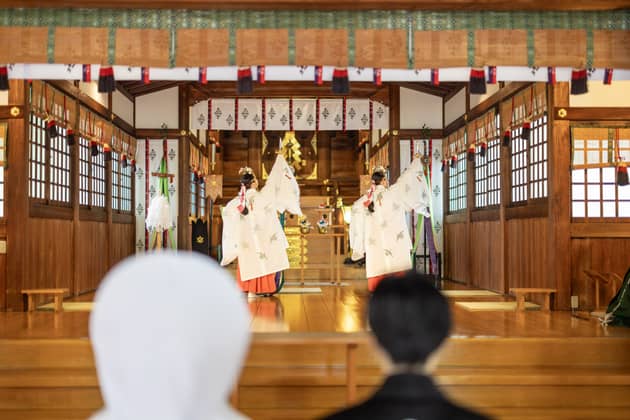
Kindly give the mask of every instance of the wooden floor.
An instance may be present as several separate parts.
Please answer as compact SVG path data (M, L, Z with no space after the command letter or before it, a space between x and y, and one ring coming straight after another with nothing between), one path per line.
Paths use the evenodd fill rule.
M367 305L369 297L365 281L345 280L343 286L328 286L305 284L306 288L321 288L321 293L283 293L270 297L246 299L252 315L252 332L257 334L284 332L291 333L354 333L367 331ZM455 318L451 336L458 337L630 337L630 329L613 327L603 328L596 319L583 319L571 316L571 312L557 312L529 311L522 313L507 311L469 311L454 304L458 301L472 302L485 301L513 301L512 297L497 296L484 297L468 297L448 298ZM0 338L84 338L88 336L88 326L89 312L66 312L56 315L50 312L39 311L34 313L0 313ZM445 290L466 290L467 286L452 282L443 282L439 285ZM93 294L87 294L67 301L93 301ZM300 288L298 284L288 283L284 290Z
M597 320L572 317L569 312L471 312L454 304L458 301L512 301L511 297L498 296L449 298L454 316L454 324L435 376L442 391L460 403L499 419L630 419L630 329L601 326ZM253 342L240 379L234 402L237 408L253 419L313 419L371 394L383 380L378 359L368 338L366 311L369 298L365 281L346 280L344 286L306 284L309 288L320 287L319 293L281 293L273 297L246 300L252 314ZM89 312L66 312L58 314L40 311L33 313L0 313L0 418L29 420L85 418L102 405L88 334ZM465 285L447 282L440 285L443 290L465 290ZM88 294L71 300L91 301L94 295ZM287 283L285 291L299 286ZM353 345L355 349L351 359L348 352Z

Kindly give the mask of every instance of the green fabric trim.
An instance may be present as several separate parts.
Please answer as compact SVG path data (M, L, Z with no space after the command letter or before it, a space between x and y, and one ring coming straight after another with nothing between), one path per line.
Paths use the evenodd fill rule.
M589 69L593 67L594 49L593 31L590 29L586 31L586 68Z
M48 63L54 63L55 61L54 57L55 45L55 27L49 25L48 30L47 55L47 59Z
M108 54L107 61L109 65L113 65L115 61L116 36L116 29L114 28L109 28L108 33Z
M15 8L11 9L0 9L0 26L47 26L49 30L47 58L50 63L54 58L54 29L59 26L66 27L105 27L109 29L108 52L108 63L113 65L115 54L115 28L136 28L167 29L171 31L171 46L169 50L169 66L175 66L177 29L229 29L229 65L236 65L236 29L271 29L286 28L289 32L289 64L295 64L295 29L348 29L348 50L349 66L355 65L355 29L401 29L411 33L408 49L408 68L414 68L413 30L468 30L468 66L474 65L474 31L481 29L523 29L528 31L528 62L533 66L533 29L582 29L587 31L587 67L591 67L593 59L593 30L630 30L630 10L583 12L479 12L394 11L372 10L319 11L315 10L302 11L200 10L140 9L51 9Z
M467 48L467 65L470 67L474 66L475 60L475 35L474 31L468 31Z
M464 30L487 29L607 29L630 30L630 10L583 12L558 11L554 12L466 12L406 11L402 10L386 11L381 10L357 11L353 10L339 11L250 11L146 9L94 9L27 8L23 9L0 9L0 26L54 26L105 27L170 29L188 28L197 29L230 27L266 29L285 28L289 29L308 28L348 28L351 19L357 29L408 29L409 18L414 30Z
M534 31L528 28L527 33L527 57L528 65L529 67L533 67L535 62L535 46Z

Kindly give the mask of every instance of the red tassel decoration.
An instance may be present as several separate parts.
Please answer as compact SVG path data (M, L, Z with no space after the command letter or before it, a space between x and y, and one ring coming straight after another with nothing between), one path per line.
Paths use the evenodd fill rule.
M530 140L531 136L531 125L530 121L527 121L527 120L523 122L521 130L521 139L528 141Z
M627 186L629 183L629 179L628 174L627 167L625 162L623 162L618 164L617 169L617 185L620 186Z
M378 86L382 86L382 69L380 68L374 68L373 71L373 77L374 83Z
M90 144L91 152L91 156L95 157L98 156L99 153L98 148L98 143L95 141L91 141Z
M441 172L445 172L447 164L447 159L443 159L442 161Z
M71 146L75 144L75 134L72 128L69 127L67 130L66 135L66 141L68 146Z
M556 76L556 68L554 67L548 67L547 69L548 75L547 79L547 83L554 85L557 83Z
M350 91L348 72L346 68L342 69L336 68L333 73L332 85L332 89L333 93L340 94L348 94Z
M204 85L208 83L207 76L207 67L199 67L199 72L198 79L199 83L200 83Z
M488 79L487 83L490 84L496 84L497 82L497 70L496 66L489 66L488 69Z
M82 67L82 81L85 82L91 82L92 78L91 73L91 67L93 67L89 64L84 64Z
M46 120L45 125L45 131L47 135L50 139L56 138L58 135L58 131L57 126L55 120L50 117L49 116Z
M128 163L126 154L123 153L121 156L121 158L120 162L123 169L126 169L128 167Z
M314 73L314 80L315 84L319 86L323 85L323 67L321 66L315 66Z
M104 144L103 149L104 155L104 159L105 161L109 161L112 160L112 152L111 148L109 144Z
M142 80L144 84L148 84L150 83L150 79L149 68L147 67L143 67L141 68Z
M257 69L257 75L258 83L263 84L267 83L266 82L266 70L265 66L258 66Z
M472 162L473 160L474 162L475 152L475 143L472 143L469 147L467 153L468 160Z
M136 160L134 159L131 160L131 164L132 172L134 172L135 174L136 170Z
M587 72L586 68L581 70L572 70L571 90L570 94L576 95L580 94L584 94L588 92L587 81Z
M480 156L483 158L485 158L487 154L487 142L483 141L485 142L481 142L480 151Z
M112 93L115 89L115 82L113 68L111 67L101 67L99 71L98 92L101 93Z
M611 68L606 68L605 71L604 75L603 84L607 85L611 85L612 83L613 73L613 69Z
M434 68L432 69L431 70L431 83L433 86L437 86L440 84L439 77L439 69L435 68Z
M237 94L248 94L252 93L253 89L253 85L251 69L250 67L243 67L238 69L237 76Z
M451 160L450 167L454 169L455 167L456 169L457 161L457 156L455 155L454 154L451 158Z
M469 86L471 94L486 94L487 90L486 89L485 77L485 73L483 69L479 70L471 69L470 74L470 81Z
M511 137L511 132L510 130L506 130L503 135L503 141L502 145L506 147L507 147L510 145Z
M4 66L0 67L0 89L1 91L5 91L9 90L8 70L7 66Z

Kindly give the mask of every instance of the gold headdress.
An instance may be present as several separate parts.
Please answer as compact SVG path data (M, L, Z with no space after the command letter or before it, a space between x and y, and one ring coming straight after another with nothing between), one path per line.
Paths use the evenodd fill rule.
M372 174L377 173L377 172L382 174L384 176L386 175L386 171L384 167L380 165L373 168Z
M254 175L253 169L249 167L246 166L239 169L238 174L239 176L243 176L245 174L249 174Z

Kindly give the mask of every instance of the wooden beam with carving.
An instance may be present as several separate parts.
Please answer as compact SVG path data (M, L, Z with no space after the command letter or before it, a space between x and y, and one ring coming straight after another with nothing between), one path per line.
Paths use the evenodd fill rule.
M536 11L569 10L574 11L617 10L629 7L627 0L585 0L581 1L567 0L400 0L389 1L377 0L224 0L220 2L211 2L203 0L49 0L5 0L2 7L41 8L114 8L137 9L206 9L229 10L376 10L433 10L437 11L452 10L475 11L506 11L510 10L529 11Z

